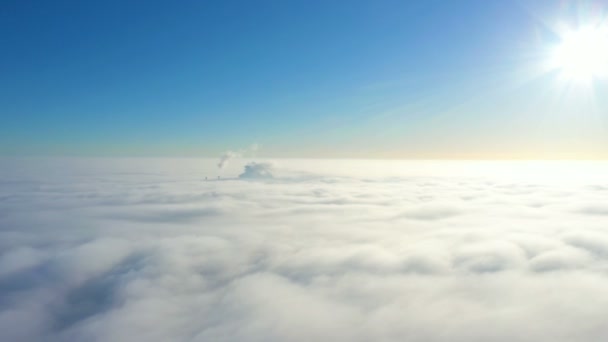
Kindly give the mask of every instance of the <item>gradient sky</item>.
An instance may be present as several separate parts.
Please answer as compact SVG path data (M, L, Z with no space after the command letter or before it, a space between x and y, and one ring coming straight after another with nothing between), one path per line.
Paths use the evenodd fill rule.
M590 87L563 83L556 74L543 69L547 48L558 39L550 27L560 24L575 26L606 13L600 1L446 0L302 1L187 1L45 1L7 0L0 10L0 119L0 154L15 156L48 155L125 156L215 156L228 149L240 149L255 143L262 145L259 155L271 157L421 158L608 158L608 86L606 80L596 80Z

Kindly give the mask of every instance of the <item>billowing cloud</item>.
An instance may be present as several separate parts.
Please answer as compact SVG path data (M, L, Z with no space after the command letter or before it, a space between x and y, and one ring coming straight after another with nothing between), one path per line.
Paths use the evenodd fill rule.
M244 166L244 171L239 176L240 179L268 179L273 178L272 172L272 164L268 163L251 162Z
M10 160L0 170L0 341L390 341L602 341L608 334L605 319L608 315L608 222L601 205L608 202L605 178L585 178L583 182L556 182L471 172L454 173L454 164L418 163L398 168L391 162L301 161L261 162L227 167L225 181L204 182L200 175L215 169L215 161L91 160ZM263 176L272 170L273 181L251 182L240 179L237 175Z

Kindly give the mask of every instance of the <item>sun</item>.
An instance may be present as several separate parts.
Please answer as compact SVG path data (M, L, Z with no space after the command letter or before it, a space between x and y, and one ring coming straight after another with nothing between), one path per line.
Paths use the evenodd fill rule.
M562 34L560 38L560 42L555 48L552 54L552 59L551 63L554 69L558 70L566 77L571 80L586 81L608 77L608 30L601 28L587 28L569 31Z

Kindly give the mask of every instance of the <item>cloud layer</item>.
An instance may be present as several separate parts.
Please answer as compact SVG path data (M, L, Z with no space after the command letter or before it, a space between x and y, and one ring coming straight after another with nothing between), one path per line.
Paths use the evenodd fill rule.
M170 160L142 161L36 161L3 161L0 185L0 341L520 341L600 341L608 337L608 205L608 180L599 178L583 182L549 182L466 172L437 174L397 172L392 162L371 162L365 173L358 167L343 167L344 172L329 172L341 162L309 161L305 169L299 162L277 162L274 180L201 181L216 168L215 160L185 165ZM444 163L437 169L454 170L456 164ZM238 176L241 165L227 172Z

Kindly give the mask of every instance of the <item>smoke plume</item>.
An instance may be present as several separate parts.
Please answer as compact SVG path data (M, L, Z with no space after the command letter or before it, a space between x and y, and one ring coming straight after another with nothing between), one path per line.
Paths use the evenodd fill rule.
M249 156L254 157L256 153L260 148L260 144L255 143L250 146L246 148L235 151L229 150L223 153L220 157L220 159L217 165L220 169L224 168L228 164L231 159L245 157Z
M222 169L223 167L227 165L230 159L241 157L242 155L241 153L232 151L227 151L222 154L218 163L218 168Z

